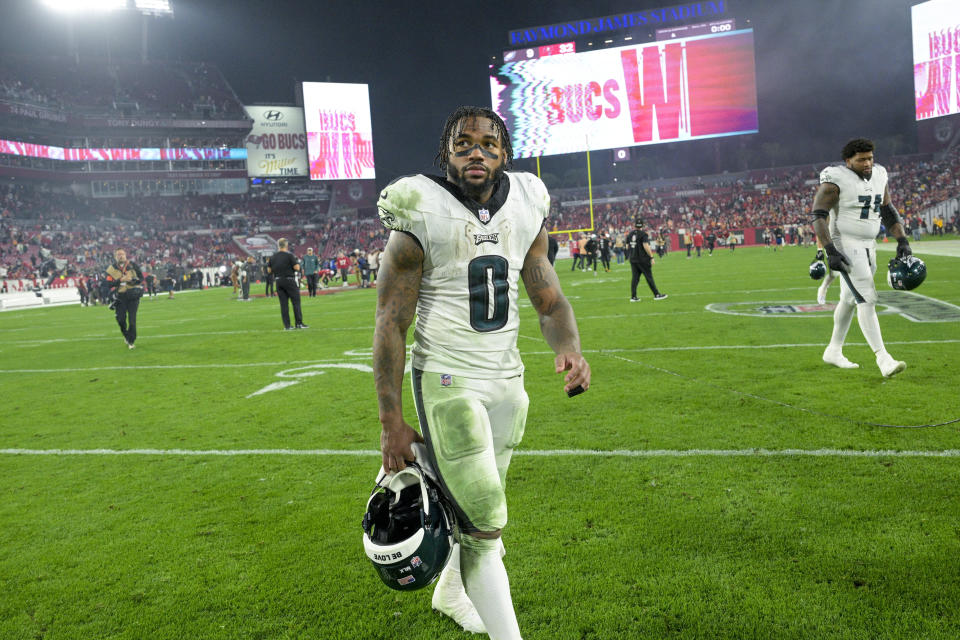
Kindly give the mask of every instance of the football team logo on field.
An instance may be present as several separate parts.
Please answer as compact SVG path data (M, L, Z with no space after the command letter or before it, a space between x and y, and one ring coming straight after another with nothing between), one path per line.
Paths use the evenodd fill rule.
M877 314L898 314L905 318L914 322L960 322L960 306L949 303L909 291L878 291ZM707 304L705 308L711 312L733 315L763 317L831 317L837 304L832 302L823 305L805 302L728 302Z
M281 381L271 383L264 387L246 396L248 399L265 393L278 390L299 384L303 379L326 374L326 369L349 369L365 373L373 373L373 369L369 365L357 363L320 363L284 370L275 374Z

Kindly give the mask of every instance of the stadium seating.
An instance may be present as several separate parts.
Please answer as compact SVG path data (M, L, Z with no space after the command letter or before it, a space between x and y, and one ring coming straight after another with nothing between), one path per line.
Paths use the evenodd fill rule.
M71 113L104 113L121 115L158 116L177 118L218 116L225 119L246 117L242 105L220 72L214 66L204 63L182 63L166 61L161 64L125 61L119 62L102 59L84 59L79 62L68 59L10 55L0 58L0 100L67 111Z

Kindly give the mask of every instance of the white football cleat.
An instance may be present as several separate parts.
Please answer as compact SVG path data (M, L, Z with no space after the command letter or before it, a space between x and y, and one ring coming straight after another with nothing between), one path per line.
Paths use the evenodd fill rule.
M822 358L824 362L845 369L854 369L859 368L859 364L853 362L849 360L843 355L841 350L828 347L824 352Z
M883 354L877 356L877 364L884 378L889 378L906 369L906 363L903 361L897 361L888 353L884 352Z
M455 579L450 577L454 572L445 570L441 574L433 593L432 602L433 609L450 618L466 631L471 633L478 634L486 633L486 628L475 607L465 592L457 571Z

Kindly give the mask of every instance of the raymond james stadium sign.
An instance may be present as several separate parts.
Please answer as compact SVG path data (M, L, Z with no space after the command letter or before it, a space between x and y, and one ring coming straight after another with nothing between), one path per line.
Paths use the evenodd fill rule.
M660 26L692 19L709 18L724 15L727 9L726 0L719 0L710 2L698 2L663 8L632 12L603 17L509 31L508 37L510 45L522 46L543 43L559 39L569 39L587 36L602 36L615 31L626 29Z

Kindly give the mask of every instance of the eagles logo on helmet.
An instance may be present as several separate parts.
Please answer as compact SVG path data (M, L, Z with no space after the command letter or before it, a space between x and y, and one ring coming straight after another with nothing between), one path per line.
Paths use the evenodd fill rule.
M887 279L888 283L893 289L900 290L912 290L916 288L925 280L927 273L925 263L920 259L914 256L910 255L901 258L893 258L889 261Z
M820 280L825 277L827 270L826 266L822 260L815 260L809 264L809 276L814 280Z
M410 462L406 468L394 474L384 474L382 468L376 486L370 496L362 523L364 549L382 581L390 588L405 591L421 589L435 581L448 561L454 545L453 534L454 517L437 487L416 462Z

